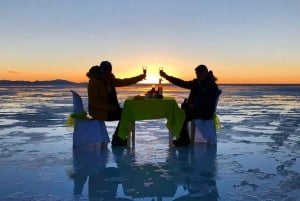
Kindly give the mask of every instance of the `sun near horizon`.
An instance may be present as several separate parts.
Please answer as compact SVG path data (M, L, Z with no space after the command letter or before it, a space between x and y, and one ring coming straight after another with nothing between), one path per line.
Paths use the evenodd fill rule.
M133 77L142 73L142 66L147 65L147 79L139 83L158 83L159 75L159 67L163 65L165 73L186 80L191 80L195 78L194 68L200 64L205 64L212 71L218 79L217 84L300 84L299 34L300 30L299 22L300 16L299 8L300 2L296 0L286 1L262 1L258 0L250 1L235 1L234 6L225 1L189 1L175 0L173 1L160 1L156 3L149 1L124 2L118 1L75 1L71 4L60 1L18 1L4 1L1 5L1 24L3 29L0 33L1 48L0 75L0 80L11 80L38 81L61 79L79 83L88 81L86 74L90 67L98 64L104 60L111 61L113 68L113 73L119 78Z
M149 74L151 75L147 75L146 79L143 80L138 83L143 84L155 84L159 83L159 79L162 79L163 82L163 80L159 75Z

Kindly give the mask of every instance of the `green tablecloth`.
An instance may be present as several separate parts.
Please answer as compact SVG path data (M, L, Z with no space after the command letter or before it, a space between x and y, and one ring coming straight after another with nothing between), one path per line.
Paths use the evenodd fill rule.
M169 130L175 137L179 137L181 129L185 119L185 114L184 110L180 109L177 103L174 98L170 97L165 97L161 99L150 98L140 99L129 98L125 101L121 119L120 122L118 135L123 139L125 139L129 133L134 128L131 128L133 122L139 120L145 120L166 118L167 120L166 126Z

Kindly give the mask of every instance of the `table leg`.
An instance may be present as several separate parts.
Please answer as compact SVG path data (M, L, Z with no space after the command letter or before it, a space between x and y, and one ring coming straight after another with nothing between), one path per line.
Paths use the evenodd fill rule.
M129 132L127 138L127 148L130 148L131 146L131 132Z
M169 148L170 148L174 147L173 140L173 136L172 132L169 131Z
M131 122L130 125L131 130L128 135L127 138L127 148L131 148L131 144L133 148L134 146L135 148L135 122Z

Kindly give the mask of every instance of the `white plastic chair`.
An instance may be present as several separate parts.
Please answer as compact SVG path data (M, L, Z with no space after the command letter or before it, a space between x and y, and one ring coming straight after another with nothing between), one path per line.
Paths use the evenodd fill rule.
M73 148L79 147L82 146L97 146L102 144L100 143L106 143L106 144L110 142L108 134L106 127L105 122L93 119L89 119L75 118L75 122L73 136ZM74 116L79 115L77 116L82 116L82 113L83 115L85 111L84 109L82 100L80 95L76 92L72 90L71 90L73 98L73 112Z
M196 142L206 142L214 144L218 143L217 142L217 135L215 126L214 121L214 119L211 120L195 119L190 122L191 124L191 137L190 135L192 145ZM222 91L220 91L217 100L216 98L215 109L216 110L219 98L220 94L221 96Z

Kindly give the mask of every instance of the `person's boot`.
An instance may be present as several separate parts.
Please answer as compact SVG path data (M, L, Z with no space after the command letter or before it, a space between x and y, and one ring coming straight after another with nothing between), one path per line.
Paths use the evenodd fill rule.
M117 134L118 133L114 133L112 139L112 144L111 142L112 146L126 146L127 144L127 139L124 140L120 138Z
M173 140L173 144L176 146L186 146L190 145L191 142L188 131L187 129L182 129L180 135L180 136L177 140Z

